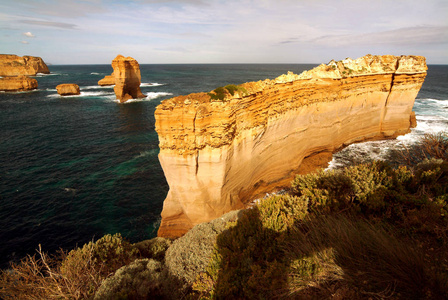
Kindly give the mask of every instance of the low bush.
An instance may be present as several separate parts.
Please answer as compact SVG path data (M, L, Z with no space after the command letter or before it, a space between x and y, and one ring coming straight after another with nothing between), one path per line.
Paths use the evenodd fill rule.
M224 87L219 87L214 90L208 94L212 100L224 100L224 99L228 94L232 96L234 96L236 91L237 92L241 93L239 94L246 95L247 91L244 87L235 85L227 85Z
M68 252L61 251L59 256L49 256L39 248L38 255L30 256L22 259L20 263L11 265L11 270L2 271L0 278L0 295L2 299L87 299L93 296L102 281L121 267L133 261L138 256L138 251L118 234L113 235L106 235L97 241L88 243L81 247Z
M94 299L99 300L138 299L164 299L164 293L162 289L163 275L163 267L162 263L153 259L138 259L128 265L124 266L116 271L114 275L104 280L98 290L95 294Z
M351 299L367 298L371 296L376 296L380 298L397 297L401 299L442 299L447 296L448 284L440 273L434 265L425 260L425 253L406 238L400 239L396 237L395 229L373 224L353 216L323 216L294 228L290 241L284 249L285 255L291 261L289 269L289 284L287 288L289 297L296 296L313 295L317 298L331 298L331 286L346 286L345 290L351 290L355 292Z
M157 237L152 239L139 242L133 245L139 252L141 257L147 258L151 258L159 261L163 260L166 252L172 242L168 239L160 237Z
M226 228L227 224L238 218L239 211L234 211L224 215L221 217L208 223L199 224L186 233L183 237L176 239L166 252L165 261L165 265L171 279L171 285L164 288L171 293L171 298L180 298L187 293L199 274L205 271L213 252L217 236Z

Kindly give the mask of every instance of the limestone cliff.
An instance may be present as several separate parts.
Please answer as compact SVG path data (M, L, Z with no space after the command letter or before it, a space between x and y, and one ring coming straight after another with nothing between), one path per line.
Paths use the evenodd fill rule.
M0 54L0 76L13 76L24 75L33 76L39 73L50 74L48 67L40 57L26 56L20 57L16 55Z
M31 90L36 89L38 88L38 84L36 79L27 77L28 76L21 75L19 76L14 76L4 77L0 78L0 91L14 92L27 91Z
M140 87L141 81L141 77L139 65L137 61L131 57L126 58L119 54L112 62L113 72L115 85L114 90L117 98L120 102L124 102L130 99L141 98L147 97L141 93Z
M157 235L167 237L176 237L182 235L194 225L211 220L229 211L245 207L248 202L261 195L288 186L295 174L307 172L326 165L334 152L352 143L370 140L392 138L410 131L414 100L425 78L427 69L425 58L418 56L367 56L354 60L332 61L298 75L289 72L273 80L246 83L236 87L216 90L210 93L200 93L177 97L163 101L157 108L155 114L160 150L159 158L170 189L163 206L161 226Z
M68 83L70 84L61 84L55 87L59 95L63 96L74 95L79 95L80 93L80 89L78 85L76 84L72 84Z

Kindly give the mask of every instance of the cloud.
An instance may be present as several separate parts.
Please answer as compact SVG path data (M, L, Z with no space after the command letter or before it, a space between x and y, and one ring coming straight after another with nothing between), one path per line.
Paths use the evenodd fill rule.
M343 35L330 35L319 37L310 41L311 42L319 45L334 46L338 46L342 47L356 44L357 45L409 45L432 44L437 44L448 43L448 26L418 26L414 27L409 27L386 31L361 34Z
M77 25L69 23L59 22L44 21L32 20L21 20L20 22L22 23L34 25L46 26L59 28L66 29L76 29Z
M20 43L24 44L28 44L30 43L26 41L22 41Z
M25 32L21 34L23 34L23 35L30 38L34 38L36 36L34 35L30 32Z

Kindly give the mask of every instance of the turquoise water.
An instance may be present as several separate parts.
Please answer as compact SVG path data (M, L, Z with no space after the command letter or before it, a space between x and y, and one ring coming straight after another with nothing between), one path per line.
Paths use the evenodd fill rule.
M289 71L299 73L316 65L141 65L142 79L142 92L149 97L122 104L116 102L112 87L99 87L96 82L113 71L109 65L90 65L86 66L50 66L51 75L38 75L39 90L22 93L0 93L0 265L5 266L8 261L19 259L28 253L33 253L40 243L45 251L53 252L61 247L68 249L100 237L105 234L119 232L133 242L154 237L159 223L162 206L168 187L157 157L159 151L157 134L154 130L154 111L160 101L178 95L211 90L219 86L274 78ZM427 131L446 128L448 123L448 66L430 66L429 73L415 106L419 124L411 139ZM77 83L81 89L81 96L60 97L54 88L61 83Z

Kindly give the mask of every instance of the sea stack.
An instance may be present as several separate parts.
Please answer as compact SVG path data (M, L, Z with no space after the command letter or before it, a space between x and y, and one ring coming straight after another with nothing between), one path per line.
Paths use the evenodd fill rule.
M20 57L16 55L6 54L0 54L0 76L14 76L23 75L34 76L38 73L49 74L50 72L47 66L44 62L41 57L26 56Z
M28 76L21 75L19 76L12 76L4 77L0 78L0 91L13 92L17 92L28 91L33 90L38 88L38 84L36 79L27 77Z
M155 115L160 150L159 159L170 188L163 206L162 219L158 235L165 237L179 237L195 225L214 219L229 211L246 207L249 202L267 193L287 187L296 174L305 173L327 165L333 153L353 143L371 140L390 139L409 132L415 118L412 109L416 96L423 83L427 68L425 58L420 56L376 56L368 55L361 58L333 61L297 75L290 72L275 79L249 83L217 89L209 93L197 93L165 100L156 108Z
M59 95L64 96L75 95L79 95L80 93L80 89L78 85L77 84L73 84L67 83L69 84L61 84L55 87Z
M115 77L113 73L111 75L107 75L102 79L98 81L98 85L101 86L110 86L115 85Z
M123 57L122 55L118 55L112 62L113 72L115 85L114 90L117 98L121 103L125 102L130 99L143 98L147 96L143 95L140 89L141 77L139 65L137 61L131 57Z

